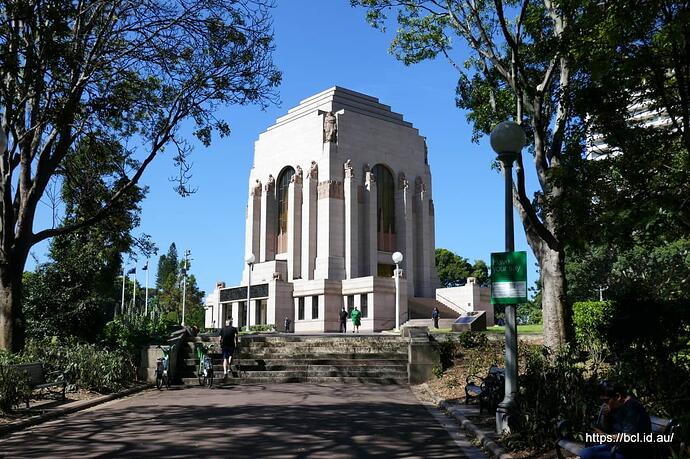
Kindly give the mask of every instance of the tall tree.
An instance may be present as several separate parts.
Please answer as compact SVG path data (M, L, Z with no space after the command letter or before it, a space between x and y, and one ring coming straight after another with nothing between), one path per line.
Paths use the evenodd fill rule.
M156 284L156 289L162 289L170 275L174 278L178 278L178 253L174 241L170 246L167 254L162 255L159 259L157 271Z
M28 0L0 0L0 93L1 131L10 139L0 162L0 348L17 350L23 346L24 324L21 301L22 274L31 247L44 240L88 227L110 215L137 183L150 162L167 149L180 169L177 191L188 195L190 143L178 129L183 122L193 123L195 136L208 147L214 133L227 136L230 127L215 115L219 105L257 103L263 106L278 99L274 91L282 77L272 63L273 39L270 16L271 0L143 0L135 2L124 0L57 0L48 2ZM86 135L125 145L130 161L119 164L118 177L107 185L110 193L89 213L72 222L34 231L37 207L52 179L64 168L67 156Z
M156 282L157 288L155 301L161 312L166 313L178 320L182 317L183 285L183 279L186 273L185 318L185 324L203 326L204 311L203 307L204 291L199 289L194 275L190 273L191 267L191 261L187 260L187 266L185 272L185 260L179 260L175 243L172 243L167 254L162 255L159 259L157 278Z
M472 266L467 259L458 255L448 249L438 248L435 251L436 268L437 268L439 279L443 287L454 287L464 285L468 277L475 277L480 285L485 285L488 280L488 269L486 263L482 260L476 260Z
M135 186L108 217L95 224L51 239L49 261L38 266L34 273L25 273L23 289L24 307L27 323L27 334L34 337L57 336L75 336L89 340L95 339L120 303L119 283L116 279L121 270L122 254L130 252L138 242L132 232L139 222L139 203L144 198L145 190ZM74 152L69 155L61 172L62 184L60 195L65 214L64 224L68 225L92 213L102 199L107 198L109 191L107 182L117 175L112 164L120 164L127 159L124 150L115 142L104 144L86 136Z
M391 52L406 64L412 64L441 55L448 59L459 74L457 105L469 111L468 116L474 127L473 141L489 133L497 123L511 117L525 128L531 141L530 149L540 189L530 198L525 183L525 172L522 152L517 157L513 202L522 221L528 242L538 262L542 279L542 293L545 345L555 349L563 345L570 336L570 311L566 300L565 249L559 213L555 211L567 195L557 179L572 156L581 156L582 152L577 138L570 135L578 122L572 115L572 84L575 68L570 50L572 42L581 38L574 33L573 24L582 7L568 2L517 0L504 4L502 0L479 2L468 0L400 0L352 0L353 4L368 8L367 20L376 27L385 27L387 12L396 11L399 28L391 46ZM464 64L454 61L453 44L456 37L468 44L472 53Z

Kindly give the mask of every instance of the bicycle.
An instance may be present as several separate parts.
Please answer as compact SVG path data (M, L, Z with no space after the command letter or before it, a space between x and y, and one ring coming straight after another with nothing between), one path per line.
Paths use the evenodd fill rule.
M201 386L205 386L211 388L213 385L214 375L213 364L211 359L208 354L209 348L201 343L196 343L195 348L198 361L197 374L200 387Z
M164 384L169 390L170 386L169 364L170 356L173 346L158 346L158 348L162 350L164 356L157 358L156 375L156 386L159 391Z

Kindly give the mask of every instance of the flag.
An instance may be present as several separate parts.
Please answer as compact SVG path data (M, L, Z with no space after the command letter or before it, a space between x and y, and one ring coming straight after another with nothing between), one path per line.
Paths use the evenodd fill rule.
M128 271L127 270L127 275L134 274L136 274L136 267L133 268Z
M148 260L147 260L143 268L141 269L144 271L148 270Z

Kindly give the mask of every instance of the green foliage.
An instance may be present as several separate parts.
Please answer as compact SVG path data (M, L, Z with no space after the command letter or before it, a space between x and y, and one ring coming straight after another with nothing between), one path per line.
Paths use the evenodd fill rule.
M441 371L442 372L449 368L453 365L459 349L459 344L452 335L448 335L445 340L439 341L437 342L437 346L439 353L440 357Z
M485 285L488 281L488 268L486 264L483 260L476 260L472 266L467 259L459 256L449 250L441 248L436 248L435 253L436 267L441 285L445 287L452 287L464 285L468 277L475 277L480 285Z
M542 323L542 310L539 305L532 301L528 301L527 303L521 304L517 306L516 313L517 323L520 325L534 325Z
M120 303L120 287L116 279L120 271L122 253L130 253L134 245L147 244L146 235L139 241L131 233L139 223L140 203L147 191L134 186L123 197L106 218L90 226L54 238L50 243L49 261L38 266L34 273L25 273L23 280L23 301L27 324L27 336L35 338L50 336L67 337L73 336L93 342ZM107 200L109 183L116 179L122 164L132 165L127 153L115 142L106 142L87 135L65 159L64 178L60 192L65 208L63 227L82 221L97 210L103 201ZM154 249L149 242L147 248Z
M126 351L136 361L138 361L139 351L142 347L151 344L164 344L168 335L168 328L172 323L162 318L153 319L137 315L120 315L114 320L109 322L103 331L102 341L108 348Z
M273 324L258 324L256 325L251 325L249 328L250 331L255 332L275 332L277 327Z
M49 378L62 377L71 388L83 389L103 393L109 393L122 389L136 380L136 368L132 362L130 354L123 350L112 350L93 344L81 343L73 339L61 342L55 339L45 339L28 341L22 355L23 361L43 362Z
M460 346L466 349L470 349L484 347L487 345L488 341L486 334L479 332L467 331L460 333L457 337L457 341Z
M523 354L526 364L524 373L519 376L518 381L519 394L517 400L519 409L518 426L515 433L506 439L508 446L513 449L533 448L538 449L552 445L554 440L554 427L559 420L564 419L570 421L575 432L588 431L589 425L596 414L599 405L596 379L584 375L582 364L569 349L555 356L551 356L540 348L530 350Z
M158 264L159 270L156 281L157 291L155 296L152 300L158 310L159 314L171 320L181 320L182 315L183 279L185 271L185 261L179 259L175 243L171 243L167 254L161 256ZM185 315L185 325L203 328L204 324L205 311L203 307L204 291L200 290L194 275L190 274L191 266L191 261L187 260L187 265Z
M614 304L610 301L588 301L586 302L578 302L573 305L573 322L575 330L575 335L578 346L584 350L590 351L603 349L608 346L608 338L607 334L610 328L615 312Z
M29 385L29 376L25 373L17 371L10 366L8 362L0 358L0 412L7 413L12 412L14 406L24 402L28 397L32 391Z

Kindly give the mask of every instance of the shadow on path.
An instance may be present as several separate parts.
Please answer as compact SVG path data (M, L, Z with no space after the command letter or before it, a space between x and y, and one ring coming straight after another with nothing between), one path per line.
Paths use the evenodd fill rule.
M411 457L438 458L461 457L457 446L447 433L405 387L385 386L330 386L287 384L268 386L246 386L209 390L193 388L180 391L153 391L93 409L16 434L0 442L0 452L8 457L135 457L290 457Z

